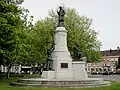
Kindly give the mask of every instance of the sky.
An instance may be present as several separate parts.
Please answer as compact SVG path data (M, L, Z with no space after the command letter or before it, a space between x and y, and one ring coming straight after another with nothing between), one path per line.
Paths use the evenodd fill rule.
M36 21L41 19L42 18L46 18L44 17L48 16L48 10L53 9L55 9L60 5L64 3L64 4L66 7L70 7L76 9L76 10L80 15L84 15L90 17L93 21L92 25L99 34L98 36L98 40L100 40L102 44L101 49L102 50L117 49L117 46L120 46L120 40L119 36L120 32L120 0L24 0L24 3L21 5L26 8L30 11L30 14L34 16L34 20Z

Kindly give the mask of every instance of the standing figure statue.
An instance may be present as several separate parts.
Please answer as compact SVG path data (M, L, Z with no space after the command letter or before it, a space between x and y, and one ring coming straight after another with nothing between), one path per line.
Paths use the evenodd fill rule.
M73 49L73 57L74 61L78 61L81 60L82 56L82 53L80 52L78 47L79 47L77 43L75 43Z
M58 17L58 28L60 26L64 26L64 18L65 12L61 6L59 7L59 11L57 11Z
M46 60L43 68L45 69L43 70L49 71L47 70L52 70L52 55L51 55L55 47L55 43L52 43L52 44L51 48L47 49L47 60Z

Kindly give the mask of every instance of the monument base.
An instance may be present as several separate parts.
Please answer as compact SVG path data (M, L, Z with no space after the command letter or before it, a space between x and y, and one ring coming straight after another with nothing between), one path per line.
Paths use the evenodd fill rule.
M10 85L14 86L23 87L34 87L49 88L90 88L95 87L108 86L112 84L108 81L105 81L101 78L88 78L85 70L85 62L83 61L73 61L72 63L72 67L73 69L71 78L68 77L64 78L56 78L55 75L55 71L43 71L41 78L37 78L25 79L21 79L16 82L12 82Z
M42 78L49 79L47 80L54 79L55 79L55 71L43 71L41 77Z
M52 79L62 80L66 80L67 78L67 80L72 79L80 80L84 78L84 79L88 79L86 78L88 77L85 69L85 62L83 61L72 61L72 71L70 72L69 70L65 72L69 74L68 77L65 73L61 73L61 76L60 74L61 77L57 77L55 76L57 72L59 74L58 72L52 71L43 71L42 76L41 74L41 78L44 78L49 80ZM62 70L64 70L63 68Z
M75 79L79 79L80 80L82 78L86 79L88 77L85 69L85 62L83 61L74 61L73 60L72 65L73 70L72 71L74 80Z
M24 79L18 80L18 81L14 83L13 81L11 84L12 86L25 87L34 87L49 88L89 88L96 87L107 86L111 85L111 83L107 81L102 80L104 79L96 78L90 78L78 80L72 79L70 79L66 80L68 79L64 80L57 80L55 79L51 80L39 78L33 78L31 79Z

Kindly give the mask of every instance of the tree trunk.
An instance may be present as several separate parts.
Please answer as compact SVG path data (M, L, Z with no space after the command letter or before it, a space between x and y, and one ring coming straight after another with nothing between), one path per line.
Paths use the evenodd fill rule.
M7 79L9 79L10 75L10 70L12 66L13 65L9 65L8 68L7 75Z

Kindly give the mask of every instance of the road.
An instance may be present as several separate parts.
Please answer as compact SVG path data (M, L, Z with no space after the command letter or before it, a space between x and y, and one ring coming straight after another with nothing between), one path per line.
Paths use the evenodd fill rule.
M104 80L108 80L120 82L120 75L93 75L89 77L101 78L104 78Z

